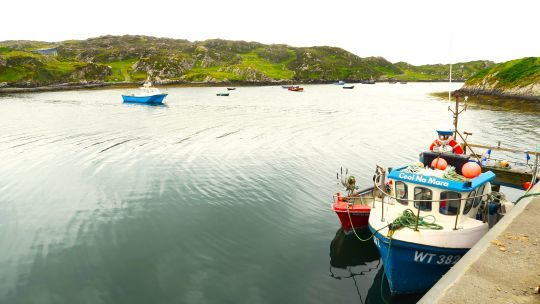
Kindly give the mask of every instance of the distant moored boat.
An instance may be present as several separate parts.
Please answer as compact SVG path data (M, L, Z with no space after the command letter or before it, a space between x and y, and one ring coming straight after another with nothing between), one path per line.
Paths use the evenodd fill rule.
M346 89L354 89L354 85L350 86L344 86L341 88Z
M236 90L236 88L232 87L228 87L227 90L232 91L232 90Z
M158 89L152 86L151 82L146 82L143 86L139 88L139 93L135 94L126 95L122 95L123 102L128 103L134 103L155 104L162 104L164 99L168 94L163 93Z
M215 95L220 96L229 96L229 93L218 93Z
M289 87L288 89L289 91L302 92L303 90L303 88L297 86L295 87Z

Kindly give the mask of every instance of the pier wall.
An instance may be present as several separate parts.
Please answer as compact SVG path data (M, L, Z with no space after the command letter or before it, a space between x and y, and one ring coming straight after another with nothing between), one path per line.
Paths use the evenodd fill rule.
M454 303L472 303L476 304L487 303L492 304L505 303L540 303L540 294L535 290L540 284L540 196L531 196L523 199L470 250L418 303L428 304L435 303L447 304ZM537 183L529 193L540 193L540 183Z

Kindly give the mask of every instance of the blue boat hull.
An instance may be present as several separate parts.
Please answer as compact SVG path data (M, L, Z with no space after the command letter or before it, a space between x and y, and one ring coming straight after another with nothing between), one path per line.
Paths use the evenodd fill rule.
M134 103L155 104L162 104L164 99L168 94L155 94L157 95L145 96L137 96L123 95L122 94L123 102L128 103Z
M390 244L390 239L382 235L369 226L369 228L374 235L374 241L380 253L383 262L385 274L389 282L390 290L392 295L401 294L408 294L423 293L430 289L470 248L445 248L423 245L392 239Z

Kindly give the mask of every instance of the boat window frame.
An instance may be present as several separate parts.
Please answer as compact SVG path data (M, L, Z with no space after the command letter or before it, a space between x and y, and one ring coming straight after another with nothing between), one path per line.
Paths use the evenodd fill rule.
M441 191L439 195L439 207L438 209L440 214L445 215L451 216L455 216L459 214L461 210L460 209L460 205L462 197L462 193L456 191L444 190L446 191ZM457 194L457 198L443 198L443 194L447 194L448 193ZM449 212L449 208L447 207L455 207L457 211L453 212ZM443 209L441 208L441 204L444 200L445 204L445 208ZM454 204L457 204L454 206L450 206ZM447 210L444 213L443 210Z
M408 184L402 181L395 181L395 186L394 184L395 189L396 199L398 202L399 203L405 206L408 206L408 201L409 203L408 196ZM405 190L404 196L400 196L398 190L398 183L403 185L404 187L404 192Z
M472 209L476 194L478 189L474 189L468 193L467 199L466 199L462 214L465 215L467 215Z
M414 187L413 195L414 199L414 206L415 208L420 210L421 211L426 211L428 212L433 210L432 202L433 198L433 190L429 188L421 186L416 186L418 187ZM425 193L426 192L421 190L427 190L430 194L430 198L427 199L423 198L417 198L417 194L418 195ZM421 192L417 193L417 189L421 191L423 192ZM429 208L426 207L429 206Z
M485 190L486 184L483 184L483 185L477 188L477 194L476 192L477 197L474 200L472 208L474 208L473 209L478 207L482 201L483 197L483 194ZM481 188L481 192L480 190Z

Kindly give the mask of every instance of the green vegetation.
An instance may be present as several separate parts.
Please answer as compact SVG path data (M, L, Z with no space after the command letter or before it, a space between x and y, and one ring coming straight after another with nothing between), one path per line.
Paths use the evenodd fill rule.
M481 70L467 80L466 85L470 87L477 85L491 86L494 89L503 89L520 87L524 87L533 84L540 83L540 57L525 57L527 58L518 59L498 64L486 69Z
M132 74L132 68L133 64L138 60L135 59L127 59L129 60L109 62L105 64L111 67L112 75L108 76L105 80L112 82L130 82L132 79L131 72ZM135 79L141 78L146 80L146 73L138 73L133 75Z
M520 87L535 83L540 83L540 57L528 57L525 58L513 60L498 64L488 69L481 70L470 78L467 82L467 85L472 85L479 84L485 81L490 84L496 84L496 86L501 88L516 87L516 86Z
M395 64L403 73L394 77L399 80L421 81L436 80L448 80L450 66L447 64L440 64L416 66L411 65L404 62L399 62ZM477 72L493 65L494 63L490 61L474 61L470 62L453 64L452 69L452 76L453 80L459 80L463 81L467 79Z
M286 66L296 58L294 51L291 50L290 57L283 61L279 63L272 63L258 56L257 49L255 51L243 54L241 54L242 59L242 63L237 66L244 69L249 68L261 71L267 76L274 79L292 79L294 75L294 72L288 69Z
M445 80L448 74L448 65L413 66L406 63L393 64L382 57L361 58L340 48L326 46L297 48L285 45L266 45L255 42L235 41L216 39L194 42L178 39L171 39L129 35L127 36L105 36L83 40L71 40L55 43L35 41L8 41L0 42L0 82L6 82L10 86L33 86L55 84L67 82L139 82L149 78L159 81L213 82L228 81L260 82L265 81L328 81L345 80L351 82L369 79L430 80ZM493 64L486 61L462 63L455 66L455 79L463 79ZM56 46L57 56L34 54L31 50Z

